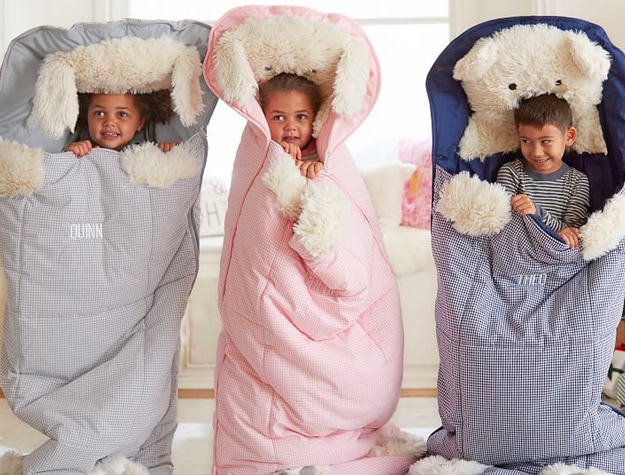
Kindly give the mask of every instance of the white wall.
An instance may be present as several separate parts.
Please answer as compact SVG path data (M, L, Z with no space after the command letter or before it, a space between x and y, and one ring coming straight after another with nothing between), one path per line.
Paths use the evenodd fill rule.
M475 24L498 17L525 15L558 15L582 18L600 25L605 29L613 42L621 48L625 48L625 30L623 26L624 15L617 13L622 11L623 5L622 0L516 0L512 1L492 0L449 0L451 16L451 33L453 38ZM126 16L126 0L0 0L0 55L4 52L13 38L33 27L44 24L68 27L74 23L88 21L106 21L120 19ZM310 4L314 9L314 1Z
M64 27L70 27L73 23L86 22L100 22L120 19L126 17L126 0L0 0L0 52L3 56L11 40L27 30L40 25L48 25Z
M452 38L474 25L492 19L501 17L531 15L552 15L574 17L580 18L597 24L603 27L614 44L625 50L625 30L622 25L625 17L622 13L623 9L623 0L517 0L513 1L491 0L450 0L451 30Z

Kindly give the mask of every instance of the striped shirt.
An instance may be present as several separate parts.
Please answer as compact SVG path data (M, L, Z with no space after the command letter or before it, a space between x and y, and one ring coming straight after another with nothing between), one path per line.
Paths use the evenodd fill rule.
M525 194L531 198L537 209L536 215L548 226L556 231L569 227L579 227L585 223L589 213L589 184L587 176L578 170L563 163L562 167L555 172L547 174L536 173L525 166L525 160L518 158L501 166L496 179L506 190L510 195Z

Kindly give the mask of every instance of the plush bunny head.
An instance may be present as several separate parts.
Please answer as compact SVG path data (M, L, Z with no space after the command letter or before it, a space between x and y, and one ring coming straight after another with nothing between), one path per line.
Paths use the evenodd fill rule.
M193 125L204 109L200 79L202 66L198 50L192 46L188 46L167 36L147 39L128 37L108 40L48 55L40 68L29 122L40 125L50 137L59 138L68 130L73 131L79 112L77 93L146 93L171 88L174 107L184 126Z
M225 101L240 106L256 98L259 84L280 73L292 73L306 77L319 86L324 100L315 121L314 128L317 132L330 109L338 115L349 116L357 114L363 110L369 80L371 55L369 47L364 41L329 22L292 14L271 14L258 17L250 16L221 35L214 48L214 67L207 73L222 92Z
M582 32L567 31L545 24L519 25L498 31L494 35L478 40L466 55L457 62L454 69L454 79L461 81L472 111L467 127L459 145L459 155L464 159L484 158L495 153L512 151L518 148L518 139L513 117L513 112L521 99L545 93L552 93L569 101L573 114L573 121L578 133L573 149L578 152L607 153L596 106L601 102L603 83L607 78L610 65L610 56L602 47L594 43Z

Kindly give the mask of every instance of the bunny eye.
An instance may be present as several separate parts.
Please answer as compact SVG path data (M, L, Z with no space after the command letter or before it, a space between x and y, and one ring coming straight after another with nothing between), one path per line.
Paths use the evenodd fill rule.
M559 79L555 81L555 85L558 86L562 85L562 80Z
M272 66L268 65L264 67L265 71L270 71L274 68Z
M508 85L508 88L511 90L515 90L517 89L517 85L514 83L512 83Z

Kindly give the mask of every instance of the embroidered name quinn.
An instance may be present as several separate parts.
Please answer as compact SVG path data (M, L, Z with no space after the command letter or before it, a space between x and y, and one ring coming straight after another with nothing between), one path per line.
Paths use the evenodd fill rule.
M70 239L103 239L103 230L102 223L81 223L77 224L70 224Z

